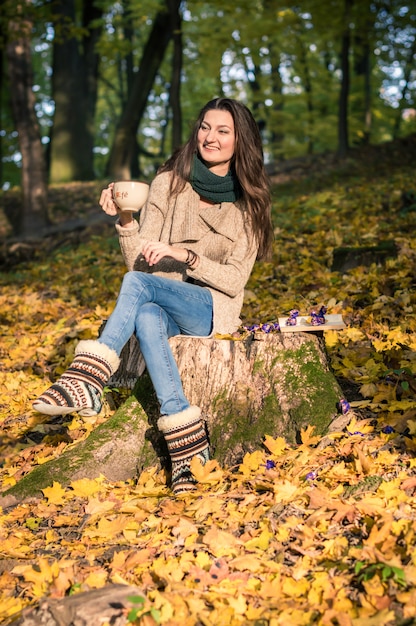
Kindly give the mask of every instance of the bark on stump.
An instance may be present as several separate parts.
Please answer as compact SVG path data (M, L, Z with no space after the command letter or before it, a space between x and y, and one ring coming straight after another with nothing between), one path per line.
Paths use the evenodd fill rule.
M235 465L241 461L245 453L260 449L265 435L285 437L292 444L298 442L301 429L314 424L316 434L325 434L338 411L337 407L342 395L340 388L331 371L325 350L322 333L318 332L254 334L243 340L179 337L170 338L170 343L180 371L185 393L191 403L199 406L207 423L212 455L223 465ZM111 481L131 479L144 468L159 463L168 468L168 455L163 439L156 427L159 412L152 386L139 353L137 341L133 337L123 351L121 367L111 381L113 385L134 387L132 395L106 422L102 424L83 442L67 450L57 459L37 467L0 497L0 505L7 506L34 494L55 481L65 484L82 477L95 478L101 474Z

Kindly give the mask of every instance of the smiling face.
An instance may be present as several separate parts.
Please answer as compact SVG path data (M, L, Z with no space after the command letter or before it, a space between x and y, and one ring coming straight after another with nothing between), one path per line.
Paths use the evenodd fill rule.
M231 113L225 110L213 109L209 109L205 114L198 131L197 140L198 151L206 166L214 173L220 176L225 176L229 169L235 146L235 136L234 121Z

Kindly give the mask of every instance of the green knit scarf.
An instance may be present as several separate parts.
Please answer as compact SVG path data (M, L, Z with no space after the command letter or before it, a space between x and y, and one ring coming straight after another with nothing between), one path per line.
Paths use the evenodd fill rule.
M224 176L219 176L213 173L207 168L198 155L195 155L192 168L190 182L194 190L202 197L215 203L228 202L234 202L240 198L242 194L240 185L233 168L230 168L229 172Z

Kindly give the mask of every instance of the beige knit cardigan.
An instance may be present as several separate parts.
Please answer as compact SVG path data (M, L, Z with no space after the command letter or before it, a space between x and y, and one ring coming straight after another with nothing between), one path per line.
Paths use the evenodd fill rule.
M154 273L172 279L185 281L192 279L195 283L210 290L213 298L213 332L224 333L233 333L241 323L240 316L244 294L244 288L249 277L257 254L257 247L253 242L248 215L240 203L225 202L200 209L200 198L188 182L178 197L172 197L169 191L171 172L165 172L156 176L151 185L147 202L140 214L139 223L135 222L133 227L124 227L116 223L122 253L128 270L136 270ZM183 263L170 258L164 258L157 265L149 267L141 253L145 241L160 241L177 247L190 248L201 257L198 265L193 271Z

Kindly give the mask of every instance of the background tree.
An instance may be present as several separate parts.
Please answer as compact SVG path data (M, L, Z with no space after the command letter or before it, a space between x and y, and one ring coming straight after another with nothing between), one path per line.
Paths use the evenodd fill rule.
M52 95L55 105L51 134L50 155L50 181L55 183L76 180L94 180L95 113L97 92L98 59L96 45L102 29L101 19L103 11L96 3L85 0L78 4L75 0L61 0L53 3L53 21L55 33L53 46Z
M412 96L412 86L414 91L415 73L416 47L416 16L413 12L409 17L410 19L403 24L403 18L408 16L402 13L400 21L406 33L406 37L400 50L397 50L397 59L402 69L399 90L398 104L395 115L393 131L393 137L396 138L400 135L400 131L403 119L403 114L406 108L414 106L414 99ZM399 32L396 36L400 37Z
M128 101L119 121L111 148L107 168L107 175L116 178L127 179L131 177L131 164L138 128L142 119L156 75L163 60L167 47L173 36L172 25L172 12L179 11L180 0L171 0L156 14L149 37L144 47L138 70L135 75L131 88Z
M5 65L3 51L4 50L0 49L0 67L3 71L0 71L0 126L4 118L5 113L4 112L4 108L5 104L2 96L4 92L4 84L5 82L3 69ZM0 135L0 181L3 180L3 158L4 148L3 131Z
M355 12L357 20L357 28L353 38L355 54L353 62L354 66L354 74L358 83L358 89L362 96L358 96L358 108L361 112L362 135L361 139L362 143L368 144L370 140L372 128L372 100L373 100L371 87L372 79L373 60L374 26L376 14L372 9L372 5L371 0L365 0L359 4L359 10Z
M275 0L242 0L237 4L217 0L185 2L174 0L135 0L83 2L57 0L59 4L37 1L35 10L43 15L32 35L33 89L37 96L34 106L44 143L50 130L51 180L153 176L156 168L181 141L181 128L187 128L202 104L214 96L225 95L241 99L252 109L262 130L267 161L339 150L343 153L360 141L375 143L416 130L414 95L415 89L414 47L416 19L408 5L398 2L335 0L301 0L294 5ZM2 184L18 183L22 156L9 110L10 89L2 82L2 142L4 170ZM5 0L0 7L0 31L17 12L13 0Z
M35 99L32 89L31 35L34 17L30 0L17 3L15 18L9 22L6 51L10 85L10 93L13 117L18 135L19 145L22 157L22 173L21 177L22 199L22 210L15 213L13 221L15 232L21 235L31 235L46 225L48 221L47 212L47 189L45 157L35 110Z
M180 3L175 0L168 0L169 13L171 21L171 27L173 43L172 63L171 80L169 96L169 102L172 113L172 150L180 146L182 142L182 120L181 103L180 99L183 57L182 34L182 19L179 7Z
M340 88L339 101L338 134L338 152L341 157L345 157L349 147L348 120L348 101L350 85L350 55L351 37L350 26L352 3L353 0L344 0L343 17L343 30L341 36L341 45L340 62L342 79Z

